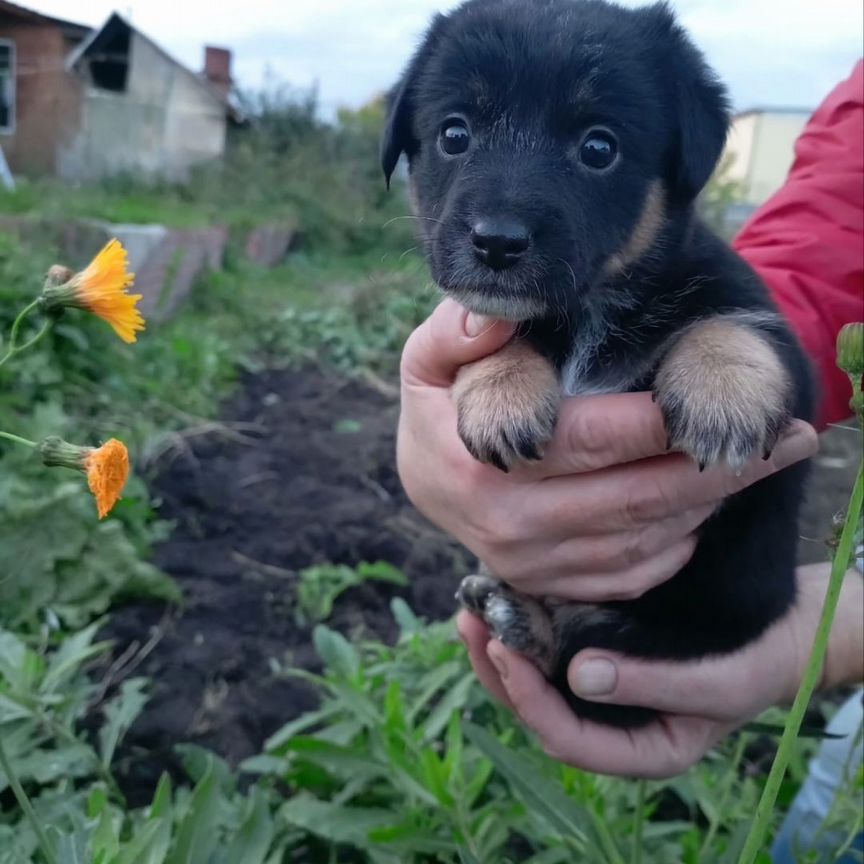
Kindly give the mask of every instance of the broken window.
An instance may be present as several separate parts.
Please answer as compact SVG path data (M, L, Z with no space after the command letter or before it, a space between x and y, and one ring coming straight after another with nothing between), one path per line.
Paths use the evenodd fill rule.
M129 65L130 31L128 27L106 28L88 52L88 62L90 77L94 87L119 92L125 92Z
M0 133L14 133L15 125L16 93L15 68L15 43L6 39L0 39Z

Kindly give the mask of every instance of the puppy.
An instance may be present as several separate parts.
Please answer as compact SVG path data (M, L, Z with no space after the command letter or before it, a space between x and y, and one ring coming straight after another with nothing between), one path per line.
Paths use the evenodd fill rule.
M722 463L736 470L754 456L768 456L791 416L812 417L811 375L801 351L754 272L695 217L693 202L715 168L727 134L729 109L725 91L664 3L631 10L598 0L470 0L445 17L438 14L391 97L381 159L388 182L402 152L409 160L411 196L432 274L442 289L474 312L519 322L517 336L502 351L462 369L454 389L460 437L474 457L506 471L518 460L538 459L554 428L561 396L651 390L663 414L671 447L691 455L700 468ZM655 716L647 709L593 704L574 697L566 682L567 663L589 645L647 658L692 658L734 651L754 639L787 610L794 599L797 514L806 468L797 464L731 497L701 529L695 556L674 578L635 600L592 605L522 596L491 576L467 577L458 593L462 603L485 619L496 636L534 661L578 714L614 725L638 726Z

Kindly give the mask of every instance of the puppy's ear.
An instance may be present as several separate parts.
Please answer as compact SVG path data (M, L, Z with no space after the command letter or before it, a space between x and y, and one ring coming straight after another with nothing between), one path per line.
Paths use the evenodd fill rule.
M726 89L705 61L703 56L677 21L667 3L662 2L643 10L650 20L654 43L663 52L659 61L667 77L668 109L677 126L669 158L669 172L672 196L683 203L693 201L709 179L723 151L729 127L730 107Z
M415 97L415 89L419 78L442 32L447 17L440 14L436 14L421 44L410 61L399 82L388 95L388 113L380 150L381 164L388 188L391 178L402 152L412 156L419 146L413 134L412 125Z

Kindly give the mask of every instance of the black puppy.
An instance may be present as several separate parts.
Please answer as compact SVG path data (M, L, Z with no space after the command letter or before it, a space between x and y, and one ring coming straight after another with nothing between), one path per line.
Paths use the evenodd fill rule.
M517 338L495 355L463 369L454 388L461 438L474 457L505 470L518 459L537 459L554 428L561 395L651 390L662 410L671 447L689 453L700 468L718 462L738 468L755 454L768 456L791 416L811 418L811 376L802 353L753 271L695 217L692 204L716 166L728 129L726 93L664 3L631 11L599 0L471 0L447 16L437 16L393 95L381 152L388 181L402 152L409 158L411 194L432 272L441 288L471 310L520 322ZM528 598L489 576L468 577L460 588L460 600L485 619L501 641L532 658L580 714L627 727L650 721L653 713L644 709L593 704L575 698L565 682L568 661L589 645L644 657L691 658L735 650L755 638L788 609L795 595L796 526L805 468L798 464L732 496L702 528L694 557L673 579L632 601L594 605Z

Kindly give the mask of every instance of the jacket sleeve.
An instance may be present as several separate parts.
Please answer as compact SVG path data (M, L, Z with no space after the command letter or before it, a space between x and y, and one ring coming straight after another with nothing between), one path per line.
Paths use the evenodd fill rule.
M836 368L835 340L840 328L848 322L864 320L864 61L858 62L850 78L838 85L812 116L795 145L795 161L784 186L755 213L732 244L766 282L780 308L791 323L813 363L819 391L818 426L850 417L851 388L847 376Z

